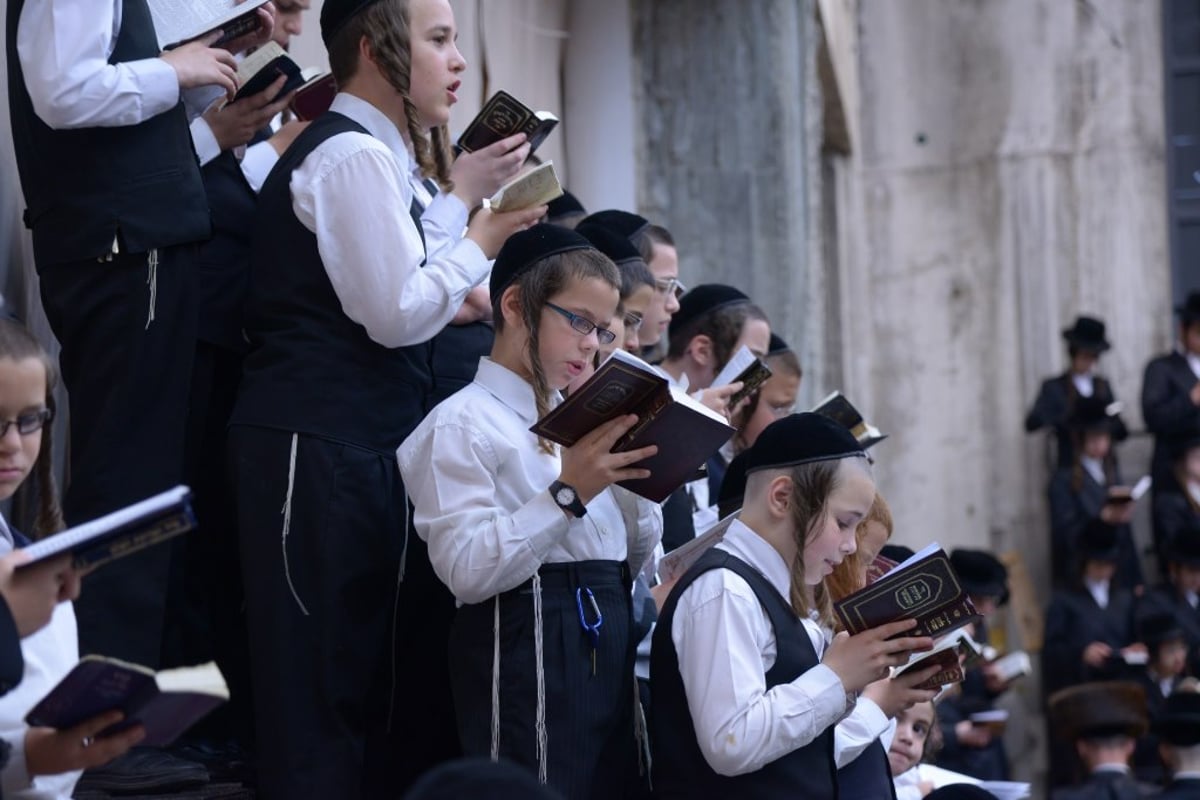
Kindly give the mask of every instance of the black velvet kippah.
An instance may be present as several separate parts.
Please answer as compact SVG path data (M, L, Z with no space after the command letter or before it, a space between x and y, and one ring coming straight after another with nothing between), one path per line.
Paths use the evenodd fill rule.
M332 39L349 21L354 16L379 0L324 0L321 8L320 19L321 35L324 43L328 49Z
M773 332L770 337L770 342L767 356L777 355L791 350L787 342Z
M570 192L564 190L563 194L547 203L547 217L550 219L555 219L565 215L576 213L586 213L586 210L576 196Z
M704 284L687 291L679 301L679 309L671 318L668 328L668 335L673 335L704 315L724 307L738 303L749 303L749 297L739 290L731 286L720 284Z
M747 482L746 461L746 451L734 457L727 466L719 488L717 501L719 516L723 518L742 506Z
M490 296L494 300L522 273L539 261L550 256L576 250L593 249L588 240L574 231L558 226L543 223L511 235L501 248L494 262L489 285Z
M761 469L784 468L813 462L855 457L867 458L865 451L850 431L838 423L824 416L810 412L804 412L787 416L768 425L760 434L753 445L746 452L745 470L748 475Z
M597 249L618 265L635 261L641 261L642 257L639 252L628 239L611 229L598 224L582 222L575 228L576 232L585 238Z
M580 224L597 224L607 228L627 238L631 239L650 225L648 220L634 213L618 210L606 210L596 212L584 218Z

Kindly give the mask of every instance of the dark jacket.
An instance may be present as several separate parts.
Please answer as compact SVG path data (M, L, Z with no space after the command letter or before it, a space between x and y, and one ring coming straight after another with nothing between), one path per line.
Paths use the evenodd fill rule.
M1156 795L1157 789L1139 783L1132 777L1123 773L1104 771L1091 774L1087 781L1075 786L1059 788L1052 793L1051 800L1138 800Z
M1108 486L1098 483L1087 470L1079 468L1079 488L1075 487L1076 475L1074 466L1059 468L1052 477L1048 491L1051 516L1051 550L1053 574L1056 585L1064 588L1070 585L1080 566L1075 547L1081 535L1089 525L1107 525L1099 519L1108 495ZM1114 581L1117 587L1131 589L1144 583L1144 576L1130 526L1125 524L1116 526L1119 554L1118 567ZM1116 486L1120 477L1114 476Z
M1066 372L1043 382L1038 395L1025 420L1025 431L1032 432L1047 428L1052 429L1057 445L1057 466L1069 466L1074 461L1074 445L1066 425L1067 420L1079 395L1070 373ZM1104 377L1094 376L1093 381L1093 395L1107 404L1114 402L1115 398L1110 383ZM1113 442L1122 441L1128 437L1128 430L1118 414L1113 423Z
M1112 586L1107 607L1101 608L1085 587L1079 587L1055 593L1047 610L1042 658L1044 691L1047 696L1057 690L1088 681L1118 679L1133 675L1116 651L1135 642L1134 603L1132 592ZM1099 668L1086 666L1081 658L1085 649L1091 642L1102 642L1114 649L1114 656Z

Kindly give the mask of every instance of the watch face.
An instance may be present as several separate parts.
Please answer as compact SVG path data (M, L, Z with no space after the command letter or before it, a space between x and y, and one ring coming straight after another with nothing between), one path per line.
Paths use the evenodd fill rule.
M573 489L564 486L559 488L556 494L556 501L561 505L565 506L569 505L575 501L576 495Z

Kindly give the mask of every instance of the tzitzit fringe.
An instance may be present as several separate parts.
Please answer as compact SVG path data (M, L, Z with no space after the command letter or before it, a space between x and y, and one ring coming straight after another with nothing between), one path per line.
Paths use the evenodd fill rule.
M157 249L151 249L148 254L148 274L147 283L149 287L149 302L148 317L144 328L148 330L151 324L155 319L157 291L157 271L159 260Z
M285 502L282 511L283 516L282 537L281 543L285 576L292 595L303 614L309 617L309 612L300 598L294 586L290 572L287 548L287 539L289 534L291 521L295 470L297 458L298 434L293 432L292 437L289 463L288 484Z

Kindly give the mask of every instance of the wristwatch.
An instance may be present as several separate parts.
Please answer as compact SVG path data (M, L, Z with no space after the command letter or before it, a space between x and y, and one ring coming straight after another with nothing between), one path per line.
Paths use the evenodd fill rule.
M556 480L549 486L549 492L557 505L577 518L582 518L587 512L585 505L581 502L575 489L561 481Z

